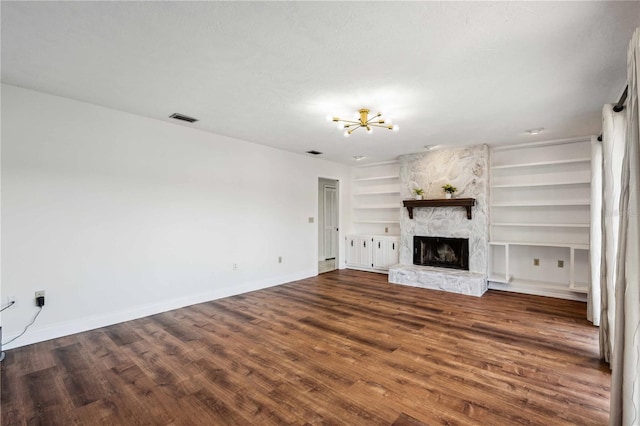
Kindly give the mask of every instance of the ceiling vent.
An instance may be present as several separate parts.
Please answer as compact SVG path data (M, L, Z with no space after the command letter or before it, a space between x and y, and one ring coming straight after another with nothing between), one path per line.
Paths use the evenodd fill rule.
M314 155L320 155L323 153L315 150L309 150L311 151L307 151L306 153Z
M174 119L183 121L191 123L199 121L198 119L194 118L178 113L175 113L169 116L169 117Z

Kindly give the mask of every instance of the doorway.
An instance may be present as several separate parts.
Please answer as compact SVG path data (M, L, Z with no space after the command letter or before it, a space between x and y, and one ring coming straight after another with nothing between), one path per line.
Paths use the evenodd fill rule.
M318 254L318 273L322 273L332 271L338 268L339 236L339 181L325 178L319 178L318 183Z

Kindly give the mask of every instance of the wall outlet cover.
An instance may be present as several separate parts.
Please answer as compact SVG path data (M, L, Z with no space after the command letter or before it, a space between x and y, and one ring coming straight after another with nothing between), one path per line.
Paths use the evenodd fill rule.
M533 261L533 265L535 266L539 266L540 262L541 261L537 258L534 258Z

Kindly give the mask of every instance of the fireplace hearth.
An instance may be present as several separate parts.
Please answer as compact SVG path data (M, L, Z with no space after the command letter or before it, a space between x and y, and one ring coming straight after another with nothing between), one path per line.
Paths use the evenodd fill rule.
M429 266L464 270L469 270L469 240L465 238L450 238L442 237L414 236L413 241L413 261L414 265Z

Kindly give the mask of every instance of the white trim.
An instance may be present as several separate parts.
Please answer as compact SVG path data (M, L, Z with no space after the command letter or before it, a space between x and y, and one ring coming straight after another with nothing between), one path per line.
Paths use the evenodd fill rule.
M569 164L582 163L586 163L590 162L590 158L576 158L578 159L573 159L559 160L549 161L530 163L512 164L502 165L496 165L490 167L495 170L504 169L523 168L544 166L548 166Z
M538 187L556 186L575 185L589 184L592 182L589 180L583 180L579 181L554 182L525 183L511 184L505 184L491 185L491 188L515 188Z
M30 330L14 342L4 346L2 350L7 350L52 339L95 329L189 306L275 286L319 275L316 269L303 271L287 275L245 284L231 288L222 288L204 293L196 294L152 304L102 315L91 316L52 324L42 328ZM4 336L4 340L10 340L18 334ZM42 309L46 310L46 306Z
M353 182L360 182L369 181L384 180L397 179L401 178L397 175L390 175L386 176L382 176L363 178L359 178L353 179Z
M579 137L554 140L552 140L535 142L519 144L505 145L490 145L492 151L500 151L507 150L524 148L529 147L542 147L552 145L558 145L575 143L586 142L586 141L591 142L592 135Z
M528 294L532 295L550 297L583 302L586 302L586 294L573 292L567 289L558 289L558 290L546 288L537 288L522 286L515 284L506 284L493 281L488 281L488 288L494 290Z
M353 166L353 168L362 168L379 166L383 165L394 164L398 164L401 162L398 160L388 160L390 161L385 161L373 163L365 164L361 165Z

